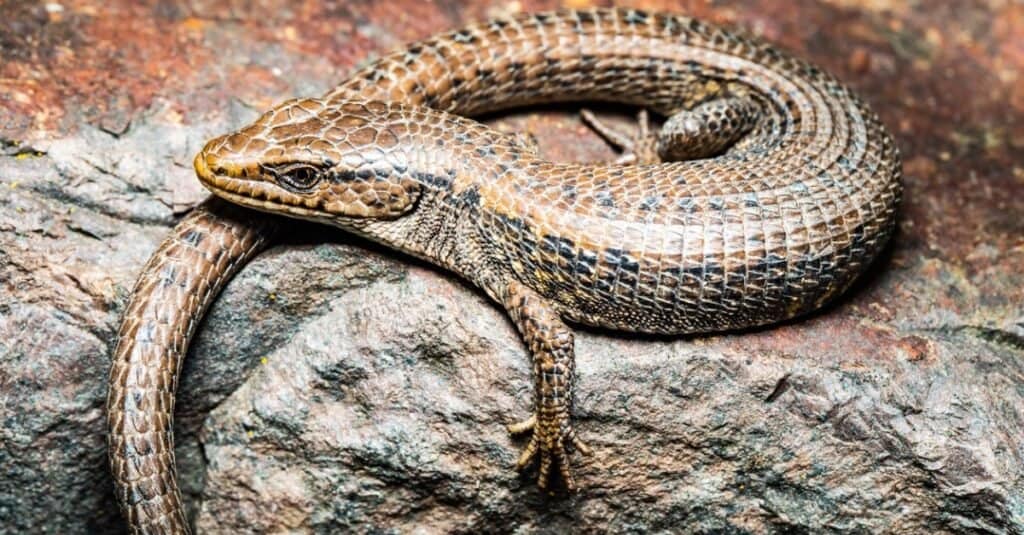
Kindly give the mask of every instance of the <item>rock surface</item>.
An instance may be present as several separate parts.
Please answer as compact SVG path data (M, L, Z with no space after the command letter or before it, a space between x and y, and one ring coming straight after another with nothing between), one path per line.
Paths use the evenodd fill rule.
M1024 533L1024 59L1024 7L1018 3L945 0L925 4L868 0L745 0L726 7L700 2L639 2L641 8L670 9L750 29L834 71L865 95L895 132L906 162L906 193L898 232L888 253L844 299L810 318L752 332L693 338L638 337L597 331L579 331L577 427L596 455L574 458L581 493L547 496L511 467L525 441L508 437L502 425L527 415L532 390L525 350L502 311L452 276L337 231L305 225L242 272L214 305L186 363L176 416L180 479L199 532L547 532L580 531ZM359 61L434 31L502 13L555 7L549 2L366 2L327 4L280 2L105 3L0 1L0 332L0 532L107 533L122 532L106 464L103 411L107 370L118 321L136 274L177 217L204 196L189 167L204 139L251 120L260 110L293 95L319 95ZM490 118L495 128L533 132L546 156L556 160L606 160L612 153L580 125L572 108L555 108Z

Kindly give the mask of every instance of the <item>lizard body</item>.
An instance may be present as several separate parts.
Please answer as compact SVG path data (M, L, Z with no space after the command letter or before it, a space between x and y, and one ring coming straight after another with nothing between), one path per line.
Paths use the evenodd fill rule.
M194 160L198 177L218 197L256 209L336 225L457 272L507 309L534 358L535 414L509 429L533 434L519 461L520 468L540 458L539 484L544 487L554 466L572 489L568 445L588 451L571 424L574 365L572 332L565 321L629 331L678 334L745 328L780 321L816 309L846 288L877 254L890 235L901 190L899 153L878 118L851 92L827 73L755 40L692 19L632 10L594 10L523 15L487 22L425 40L373 62L321 98L288 100L237 132L210 141ZM272 238L276 223L213 202L182 223L145 269L126 315L114 363L109 404L112 466L129 523L140 532L187 530L174 478L171 419L178 368L196 321L229 274ZM633 104L668 117L660 132L626 137L596 122L597 130L628 150L622 162L591 165L547 162L523 139L498 133L463 116L538 103L598 100Z

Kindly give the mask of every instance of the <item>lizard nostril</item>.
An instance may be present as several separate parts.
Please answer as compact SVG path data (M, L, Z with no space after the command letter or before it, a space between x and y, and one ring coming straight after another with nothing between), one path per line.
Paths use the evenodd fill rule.
M194 158L193 165L197 176L203 183L211 183L215 181L218 176L224 176L228 170L213 156L203 150Z

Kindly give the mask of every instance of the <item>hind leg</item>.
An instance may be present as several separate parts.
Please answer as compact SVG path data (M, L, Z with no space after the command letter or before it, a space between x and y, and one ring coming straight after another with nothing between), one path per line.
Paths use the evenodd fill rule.
M615 163L653 164L668 161L678 161L711 157L724 151L752 129L761 116L761 108L757 102L746 96L729 96L709 100L690 110L683 110L672 114L657 133L650 132L647 113L644 109L638 114L637 129L633 132L623 132L606 124L588 110L581 110L581 117L586 124L610 143L624 151Z

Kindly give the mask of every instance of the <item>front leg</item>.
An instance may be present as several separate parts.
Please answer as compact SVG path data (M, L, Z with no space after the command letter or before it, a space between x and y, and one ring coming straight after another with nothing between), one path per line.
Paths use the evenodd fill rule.
M500 296L503 303L517 327L532 355L535 386L535 413L525 421L508 426L509 431L514 434L532 431L532 437L517 463L520 470L529 465L534 457L540 456L539 487L546 488L552 463L556 462L568 490L575 488L565 447L570 443L583 454L590 455L590 450L578 437L571 424L574 371L574 335L542 296L519 282L511 282Z

